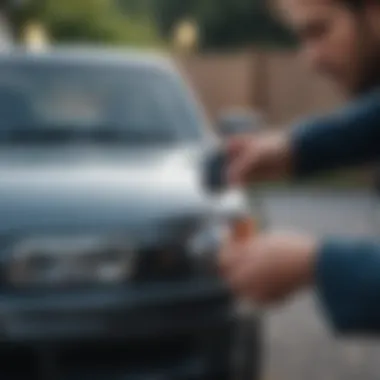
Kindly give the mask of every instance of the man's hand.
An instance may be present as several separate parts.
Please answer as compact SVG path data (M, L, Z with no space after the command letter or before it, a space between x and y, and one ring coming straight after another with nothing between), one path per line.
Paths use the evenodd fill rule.
M276 132L272 133L263 133L259 135L251 136L240 136L232 139L227 143L227 147L230 163L228 170L228 179L230 184L235 185L245 185L251 182L274 180L288 177L291 173L292 169L292 154L288 135L283 132Z
M300 289L313 283L315 258L317 247L317 240L308 236L287 233L279 234L261 234L244 245L229 245L220 256L220 270L236 295L250 299L259 304L270 304L281 301Z

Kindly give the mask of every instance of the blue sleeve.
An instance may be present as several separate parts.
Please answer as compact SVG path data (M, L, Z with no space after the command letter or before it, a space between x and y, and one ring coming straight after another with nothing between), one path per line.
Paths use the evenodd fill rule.
M317 291L327 314L332 322L333 326L338 333L348 334L349 333L369 334L380 333L380 244L363 241L350 241L337 239L324 242L319 253L316 271L316 281Z
M359 165L370 161L374 161L380 157L380 88L360 97L337 112L328 116L316 118L296 127L292 135L292 139L295 163L295 177L303 177L327 170L340 168L344 166Z

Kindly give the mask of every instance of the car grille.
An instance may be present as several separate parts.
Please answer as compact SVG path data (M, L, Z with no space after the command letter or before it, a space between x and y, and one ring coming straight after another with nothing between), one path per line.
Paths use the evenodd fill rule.
M136 377L151 373L157 373L171 367L175 363L181 361L185 358L191 359L194 355L195 349L195 345L191 338L184 337L174 339L157 341L154 340L124 343L106 343L93 345L89 344L72 347L68 346L61 353L60 358L60 365L65 375L63 379L79 379L88 378L95 379L98 377L102 379L111 378L114 376L123 376Z
M204 370L196 341L190 337L183 336L175 338L155 340L122 342L96 342L68 344L63 346L48 345L18 348L1 347L0 352L2 363L0 370L0 378L6 380L81 380L85 379L98 380L126 379L155 378L168 373L173 374L166 378L182 379L179 374L177 378L175 373L187 373L186 379L198 379Z
M172 280L185 279L191 277L194 273L191 262L183 246L177 245L168 245L166 246L162 246L158 248L146 248L139 251L137 262L137 272L135 276L135 281L148 281L163 280L168 281Z

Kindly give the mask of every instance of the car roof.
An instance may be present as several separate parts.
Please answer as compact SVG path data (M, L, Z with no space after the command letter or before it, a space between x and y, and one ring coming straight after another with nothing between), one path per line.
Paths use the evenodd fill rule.
M118 48L74 45L66 46L62 45L60 46L54 46L35 51L24 47L13 47L8 50L4 50L0 51L0 62L18 62L29 61L45 63L74 64L98 65L102 66L115 64L133 68L144 68L155 71L171 72L175 71L175 65L169 57L160 51L128 48Z

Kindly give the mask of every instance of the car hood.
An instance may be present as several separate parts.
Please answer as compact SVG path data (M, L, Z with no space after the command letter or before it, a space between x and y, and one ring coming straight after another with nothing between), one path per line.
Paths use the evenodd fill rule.
M0 232L29 229L66 228L75 229L108 228L135 226L157 219L191 215L202 212L208 207L209 201L200 184L199 148L158 149L133 149L129 148L108 150L84 149L74 149L2 149L0 154Z

